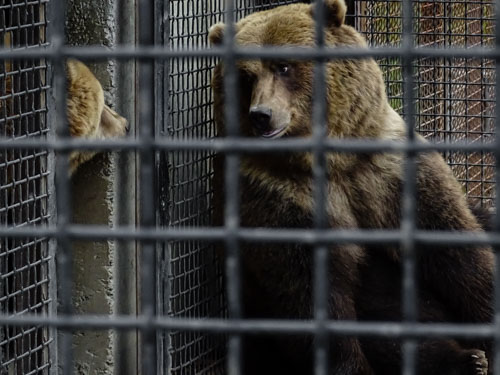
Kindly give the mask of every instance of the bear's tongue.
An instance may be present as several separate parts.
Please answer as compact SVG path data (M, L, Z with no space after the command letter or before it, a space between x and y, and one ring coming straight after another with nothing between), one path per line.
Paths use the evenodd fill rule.
M270 138L276 135L282 131L286 127L282 127L280 128L266 132L262 134L262 137L269 138Z

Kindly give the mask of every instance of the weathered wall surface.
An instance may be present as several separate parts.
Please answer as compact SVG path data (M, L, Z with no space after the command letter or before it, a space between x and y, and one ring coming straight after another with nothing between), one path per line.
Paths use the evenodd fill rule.
M135 314L135 244L118 244L114 242L80 241L73 244L73 272L74 276L73 297L75 314ZM135 202L132 164L133 160L129 157L118 156L108 153L103 153L81 166L72 178L73 216L73 223L110 226L118 222L122 225L133 224L134 212L133 204L129 203L128 207L117 209L117 202ZM118 30L119 18L123 16L123 8L131 12L127 17L134 18L133 0L71 0L67 3L66 34L68 44L81 46L96 45L109 47L116 46L119 41L133 42L133 38L129 37L124 38L120 35L134 35L134 31L126 29ZM109 330L77 331L73 337L75 374L137 374L136 359L136 338L133 332L126 335ZM112 61L86 62L104 87L106 103L118 111L129 120L130 127L134 128L133 92L133 65ZM129 83L124 86L122 82L119 89L118 81L125 79ZM129 94L125 96L118 91L123 89L128 90ZM117 255L124 246L127 252ZM123 25L133 28L133 22ZM122 271L125 264L127 275ZM119 366L125 360L126 365ZM121 281L126 277L125 284ZM120 193L115 193L119 187Z

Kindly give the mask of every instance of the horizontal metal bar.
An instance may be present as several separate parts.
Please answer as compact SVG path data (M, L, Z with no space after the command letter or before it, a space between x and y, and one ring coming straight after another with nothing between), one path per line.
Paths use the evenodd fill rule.
M230 232L222 227L185 228L181 229L171 228L159 230L143 228L134 230L133 228L121 227L111 229L104 226L80 225L69 225L65 234L70 238L80 240L146 240L157 241L188 240L223 241L229 234L234 235L240 240L249 242L282 243L298 243L307 245L352 243L365 244L398 244L402 239L403 233L398 230L331 229L280 229L258 228L240 228ZM445 246L490 245L500 245L500 234L480 232L429 231L419 230L415 232L415 242L426 245ZM50 228L26 227L17 228L0 227L0 237L11 238L34 238L43 237L58 238L62 235L57 227Z
M314 141L310 138L289 138L270 140L255 138L227 138L180 140L168 138L157 138L146 145L139 139L116 139L94 140L75 138L64 138L52 140L39 139L14 139L0 138L0 150L38 149L43 150L69 151L77 149L86 150L107 150L112 151L141 150L152 147L157 150L173 151L192 150L203 150L219 152L261 153L291 151L313 151L316 147ZM406 142L372 139L327 139L323 144L326 151L347 152L366 152L370 153L385 152L420 152L443 151L458 151L473 152L478 151L495 152L495 143L482 143L478 142L472 143L459 142L447 143L429 143L419 142L411 144Z
M67 329L118 329L123 330L146 329L192 331L236 333L283 334L313 334L319 329L325 329L333 334L340 335L373 336L392 338L404 337L425 338L444 337L477 338L492 338L500 334L492 324L468 324L434 323L373 322L347 321L328 321L323 325L319 325L311 320L265 320L233 319L210 319L158 317L151 319L141 316L79 315L60 315L52 317L26 314L21 316L14 316L0 315L0 325L13 326L49 326Z
M322 48L304 47L237 47L233 49L236 59L262 59L284 58L296 60L315 60L339 58L361 58L372 57L377 58L400 57L407 57L420 58L424 57L437 58L441 57L456 58L484 58L491 59L500 58L500 50L486 47L456 48L441 48L419 47L408 48L396 47L384 47L366 48L362 47L342 48L326 47ZM65 46L57 50L51 47L45 47L13 50L0 47L0 60L11 59L37 59L42 58L53 59L61 56L67 58L72 57L84 60L95 60L116 59L121 60L134 59L138 60L159 59L166 59L182 57L198 58L203 57L223 57L227 52L226 48L217 47L194 49L168 49L156 46L146 47L119 46L113 49L107 49L100 46L74 47Z

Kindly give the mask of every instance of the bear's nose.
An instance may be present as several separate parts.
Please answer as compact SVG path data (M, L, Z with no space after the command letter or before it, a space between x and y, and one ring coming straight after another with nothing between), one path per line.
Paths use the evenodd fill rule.
M263 106L256 106L250 108L249 112L249 116L250 120L255 128L259 131L264 132L268 131L270 128L270 123L272 114L272 110L270 108Z

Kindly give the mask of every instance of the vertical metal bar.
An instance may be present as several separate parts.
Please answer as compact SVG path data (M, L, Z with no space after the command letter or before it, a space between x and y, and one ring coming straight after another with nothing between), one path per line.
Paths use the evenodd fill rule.
M133 241L116 241L114 250L115 262L115 311L117 315L136 315L138 295L137 284L137 243ZM136 177L136 155L132 152L122 152L117 154L116 161L116 180L114 184L115 195L114 204L115 213L114 217L115 225L136 227L137 200ZM118 86L116 91L117 103L117 112L127 119L129 123L128 136L133 138L135 134L136 81L135 60L119 61L117 68L117 80ZM136 330L129 331L117 331L114 350L115 366L115 373L122 375L134 375L139 373L137 350L138 334ZM136 0L118 0L117 6L118 38L118 44L133 46L136 41Z
M69 155L68 151L57 150L55 154L55 171L57 226L60 236L57 241L58 248L57 259L57 270L59 289L59 313L66 315L72 315L72 267L73 261L71 247L71 242L67 234L67 227L71 221L71 203L69 185ZM56 112L56 138L60 139L69 137L69 129L66 111L66 93L65 62L61 50L65 42L64 28L65 22L65 9L66 2L62 0L52 0L51 5L51 13L53 18L51 34L52 38L51 42L54 50L52 62L53 66L53 91L55 96ZM73 374L72 332L63 330L59 334L59 351L61 363L62 374Z
M155 115L154 100L154 60L140 61L139 70L139 130L140 142L144 147L140 154L140 222L141 228L150 228L155 226L155 200L154 196L155 176L155 152L153 148ZM155 241L143 241L141 245L141 312L144 317L151 321L155 318ZM139 45L144 46L154 46L154 2L150 0L139 0ZM142 332L141 358L143 375L151 375L156 374L156 332L153 327L148 325Z
M496 145L494 154L495 158L495 182L496 186L495 201L496 212L493 224L493 230L494 234L500 233L500 210L499 212L500 202L498 188L500 181L500 139L499 135L500 123L500 108L498 100L500 97L500 76L499 72L500 64L500 59L496 57L495 62L495 125ZM493 345L494 351L494 363L493 374L500 375L500 289L499 284L500 275L498 270L500 266L499 245L493 246L495 258L494 293L494 300L495 316L494 321L495 333ZM497 51L500 47L500 0L495 0L495 48Z
M163 315L168 314L172 303L170 299L174 292L175 281L171 280L173 264L172 253L172 241L165 241L158 246L157 263L157 268L160 272L157 276L157 315ZM170 209L169 204L173 205L174 195L171 191L174 181L171 177L172 167L169 163L172 153L161 149L158 164L159 169L157 174L158 182L158 198L159 208L157 213L159 216L157 224L161 227L167 225L171 225ZM175 111L170 104L170 82L171 66L176 59L172 59L163 62L163 68L157 83L157 93L161 98L157 98L156 103L161 106L161 110L155 111L157 115L157 130L161 136L165 136L171 120L171 112ZM167 332L161 332L157 337L157 359L159 375L173 374L172 366L175 361L172 349L176 350L172 336ZM155 17L161 25L158 35L161 45L172 49L171 36L171 24L176 6L167 0L163 5L163 11ZM179 276L175 273L174 277Z
M403 240L401 246L403 254L403 277L402 284L403 316L405 321L412 322L417 321L417 289L415 273L416 261L414 233L416 226L416 180L417 172L416 153L410 151L405 154L404 185L402 199L402 215L401 228ZM414 125L414 99L413 90L414 86L413 77L413 57L410 51L413 45L413 5L411 0L403 0L402 9L403 25L402 48L408 51L403 59L403 75L404 81L403 104L407 127L407 143L412 144L415 140ZM405 339L403 345L403 375L412 375L416 373L416 358L417 344L415 340Z
M49 297L51 301L48 313L49 317L57 317L58 311L58 295L57 291L58 287L57 268L57 249L58 243L55 238L48 238L48 249L50 258L48 274L50 280L49 285ZM54 227L57 225L57 208L55 191L56 191L55 173L56 169L56 160L54 150L49 150L47 161L48 170L52 172L47 177L47 191L50 192L48 203L49 226ZM49 337L51 341L49 348L49 361L53 367L50 373L55 374L58 372L57 366L59 362L59 346L58 329L55 327L49 327ZM46 119L49 130L47 137L53 140L56 136L56 130L54 127L57 122L58 116L54 111L48 110ZM55 95L47 95L47 108L56 108L56 99ZM54 20L53 16L54 10L52 6L52 1L50 1L47 7L46 20ZM50 69L46 69L46 83L53 82L53 73ZM52 27L47 27L46 35L48 41L52 41Z
M225 242L226 252L226 284L228 303L229 319L240 319L242 314L241 301L241 278L240 245L236 236L239 225L239 175L240 155L236 153L226 154L225 163L225 201L224 224L228 234ZM239 133L239 101L237 88L238 82L235 53L234 54L235 38L234 16L235 8L233 0L226 0L225 18L226 26L224 41L225 52L224 57L224 69L225 115L226 138L238 137ZM229 375L241 375L241 334L232 334L229 336L227 366Z
M313 165L314 197L314 224L316 228L323 229L327 227L327 189L325 149L323 141L327 135L326 92L325 60L314 61L313 102L313 132L312 136L315 143ZM317 328L315 336L315 365L314 374L319 375L328 375L328 362L329 336L324 326L328 318L328 246L318 244L314 249L314 317ZM324 0L317 0L315 6L315 29L316 47L321 50L324 46L325 8Z
M162 135L162 130L167 120L167 111L171 109L167 100L169 95L168 80L168 68L170 64L170 59L155 61L154 104L155 121L154 132L155 137ZM157 274L155 276L155 306L157 315L163 315L170 312L164 304L168 299L164 298L165 294L170 292L170 278L164 267L165 255L169 250L169 245L163 242L158 242L155 246L155 258ZM170 1L160 1L156 0L154 6L154 33L155 45L170 48L169 41ZM166 151L159 151L155 171L155 198L157 207L163 207L165 202L169 202L169 196L165 191L169 192L168 167L165 161ZM169 354L170 344L170 332L156 332L156 370L158 375L171 374L171 363ZM156 227L163 225L165 212L161 209L155 209Z

